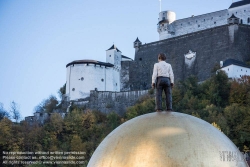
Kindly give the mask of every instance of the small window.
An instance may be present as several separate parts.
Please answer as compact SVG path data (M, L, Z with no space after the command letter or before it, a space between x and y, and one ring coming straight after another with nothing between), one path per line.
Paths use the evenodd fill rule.
M72 88L72 91L75 91L75 88Z
M200 25L197 26L200 27Z
M228 70L229 72L229 67Z
M248 23L250 23L250 18L248 18Z
M105 79L101 79L102 83L104 80Z
M237 12L236 13L237 15Z
M83 79L85 78L81 77L81 81L85 80Z
M216 24L216 22L213 23Z
M111 57L111 55L108 56Z
M213 19L213 18L214 17L210 18Z
M196 22L197 24L197 19Z
M205 19L204 20L205 22Z
M241 70L242 72L242 69Z
M117 87L117 82L116 85Z
M240 22L242 25L243 21L242 18Z
M142 61L142 58L139 58L140 61Z
M246 10L243 11L246 12Z

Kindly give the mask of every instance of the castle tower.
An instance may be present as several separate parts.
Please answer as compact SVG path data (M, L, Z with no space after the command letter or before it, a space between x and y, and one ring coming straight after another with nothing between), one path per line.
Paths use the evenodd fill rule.
M114 66L116 66L120 68L121 66L121 57L122 59L121 53L122 53L114 44L107 50L106 51L106 62L109 63L114 64Z
M134 42L135 53L136 52L137 52L142 44L140 40L138 38L137 36L137 38Z
M113 82L109 84L112 87L113 91L120 91L120 75L121 67L122 53L114 44L107 50L106 51L106 63L109 63L114 65L112 74L110 76L106 76Z
M159 13L158 24L157 31L158 29L159 36L159 40L161 40L166 39L171 37L172 34L173 36L175 32L174 27L172 24L176 19L176 14L174 12L170 11L163 11Z

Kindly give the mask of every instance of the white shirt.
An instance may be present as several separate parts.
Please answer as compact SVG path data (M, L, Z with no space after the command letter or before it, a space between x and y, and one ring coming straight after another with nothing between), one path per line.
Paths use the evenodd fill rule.
M167 77L169 77L172 84L173 82L174 84L174 76L172 68L170 64L165 62L166 61L161 61L159 62L154 64L154 66L152 78L152 83L155 83L156 78L160 76Z

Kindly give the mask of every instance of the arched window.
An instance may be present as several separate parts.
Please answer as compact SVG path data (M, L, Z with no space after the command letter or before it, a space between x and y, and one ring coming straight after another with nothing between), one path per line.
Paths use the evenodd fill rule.
M248 23L250 23L250 18L248 18Z
M243 23L242 18L240 22L242 24Z

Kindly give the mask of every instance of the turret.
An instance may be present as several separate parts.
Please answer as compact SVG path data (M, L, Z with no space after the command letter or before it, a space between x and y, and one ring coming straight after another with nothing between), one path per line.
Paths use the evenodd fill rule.
M106 51L106 62L109 63L114 64L115 68L116 67L118 66L120 69L121 65L121 58L122 60L121 53L122 53L114 44L107 50Z
M232 15L229 19L228 17L228 24L240 24L240 19L233 14Z
M174 12L170 11L163 11L159 13L158 24L157 30L158 30L159 35L159 39L161 40L166 39L170 37L175 33L173 25L170 23L173 23L176 19L176 14Z
M137 38L134 42L135 53L136 52L137 52L142 44L140 40L138 38L137 36Z

